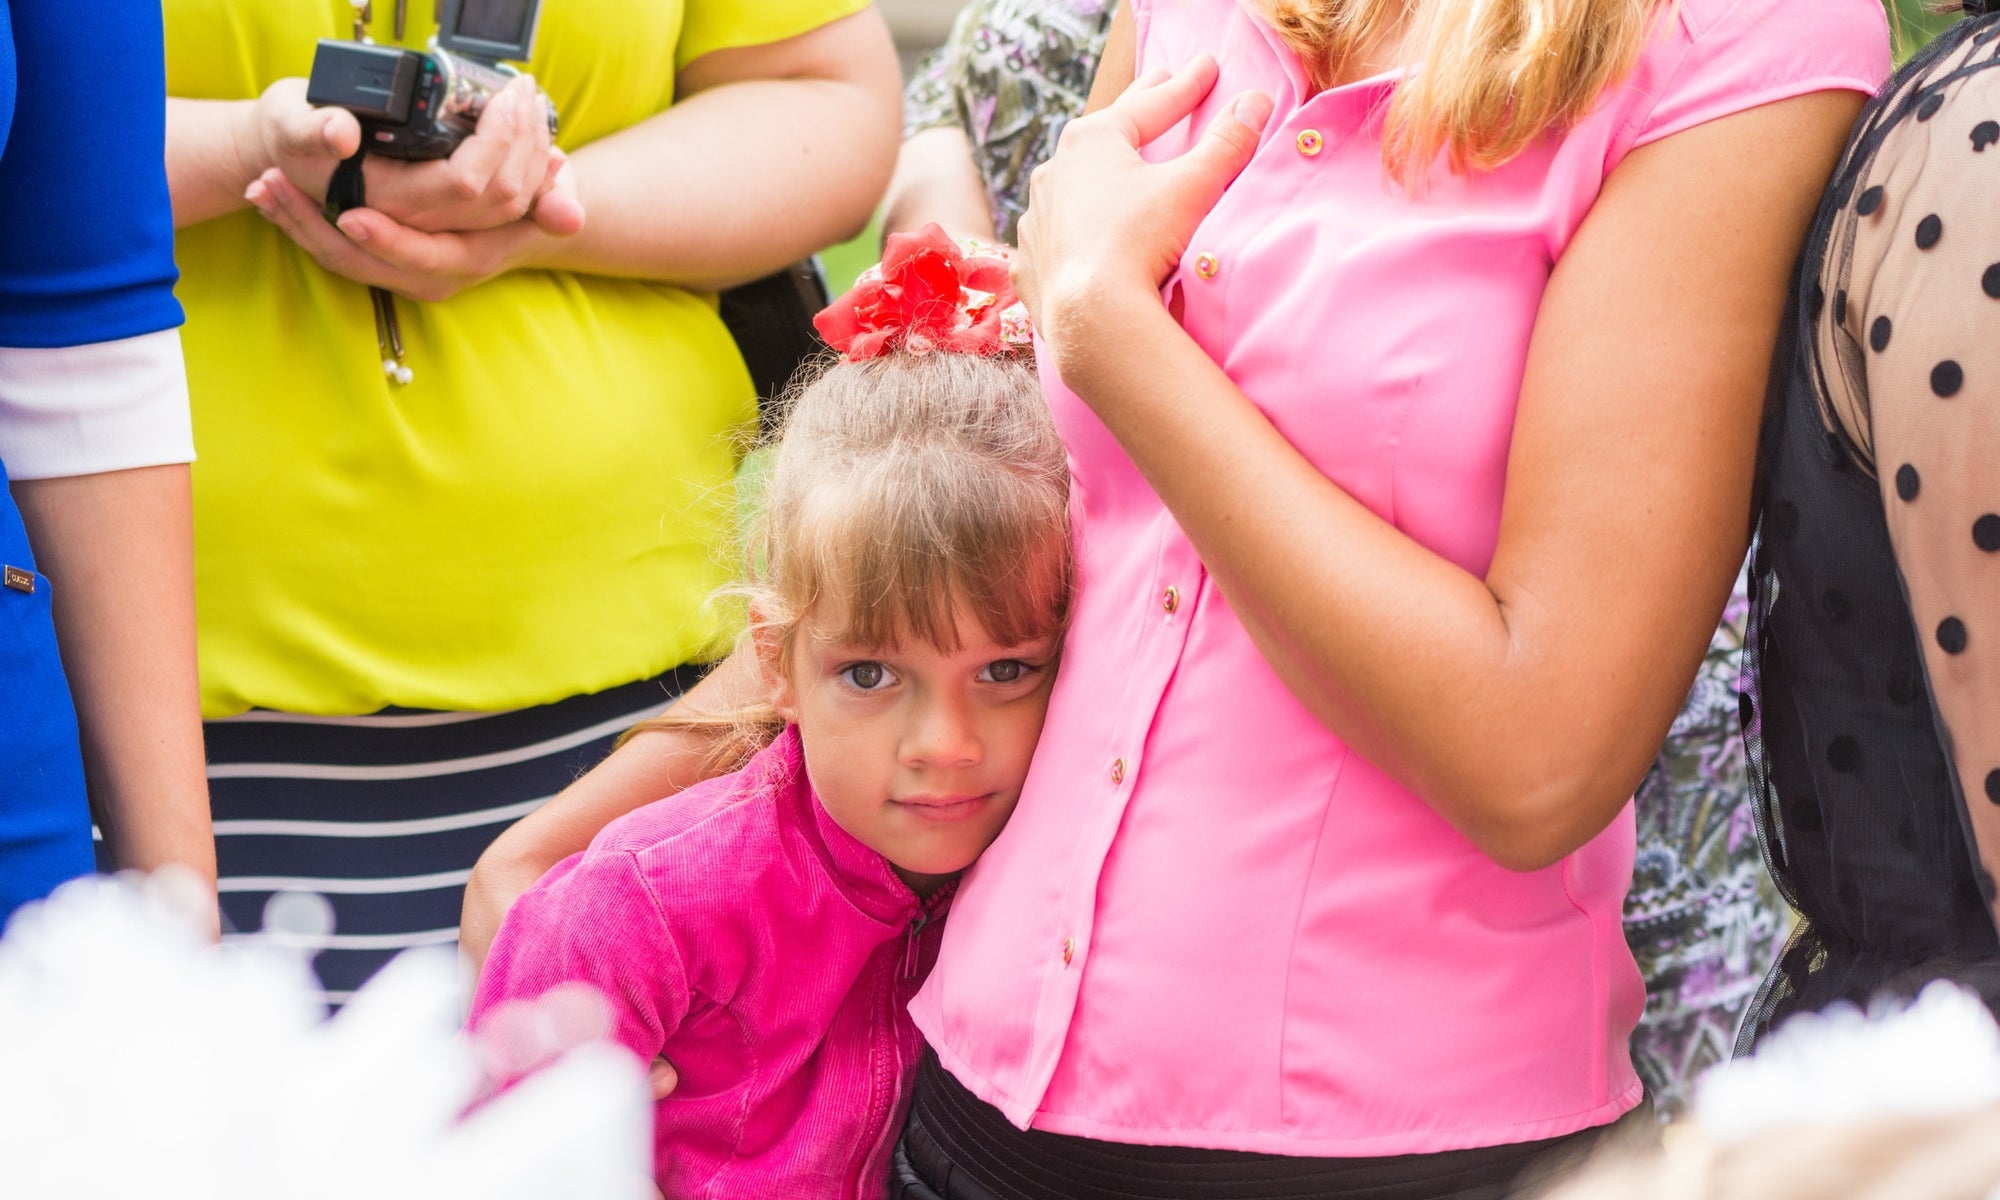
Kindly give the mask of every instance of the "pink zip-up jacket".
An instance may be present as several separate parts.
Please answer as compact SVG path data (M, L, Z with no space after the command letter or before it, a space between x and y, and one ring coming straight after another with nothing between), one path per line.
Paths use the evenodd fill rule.
M667 1199L879 1200L886 1193L888 1157L902 1119L921 1042L905 1007L935 958L939 925L952 885L921 902L883 858L833 823L807 782L798 734L790 729L742 769L636 811L605 828L587 850L560 863L512 907L484 964L468 1024L476 1031L496 1006L576 980L593 985L607 997L616 1020L612 1036L646 1062L663 1053L680 1074L676 1092L655 1107L655 1176Z

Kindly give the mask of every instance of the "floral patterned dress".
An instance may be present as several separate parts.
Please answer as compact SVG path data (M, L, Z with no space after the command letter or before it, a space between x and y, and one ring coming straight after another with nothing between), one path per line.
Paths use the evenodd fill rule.
M1740 577L1688 698L1636 797L1638 844L1634 878L1625 909L1626 937L1647 984L1647 1006L1631 1042L1635 1065L1660 1116L1672 1117L1685 1105L1692 1080L1707 1067L1730 1056L1739 1020L1790 927L1790 916L1764 865L1755 835L1737 701L1748 607L1744 582ZM1011 242L1027 197L1028 174L1051 154L1063 124L1083 109L1116 0L972 0L959 16L945 45L922 63L905 93L905 137L927 128L958 125L967 134L1001 240Z
M1692 1081L1708 1067L1731 1056L1739 1021L1791 928L1791 916L1763 861L1757 840L1738 700L1749 606L1744 578L1739 577L1693 687L1636 799L1637 857L1623 916L1627 940L1647 985L1646 1007L1632 1040L1633 1062L1661 1116L1677 1115L1686 1104Z
M1010 244L1026 202L1028 173L1052 154L1063 124L1082 110L1109 27L1115 0L973 0L960 14L945 44L918 67L905 95L905 137L927 128L958 125L967 133L1000 240Z

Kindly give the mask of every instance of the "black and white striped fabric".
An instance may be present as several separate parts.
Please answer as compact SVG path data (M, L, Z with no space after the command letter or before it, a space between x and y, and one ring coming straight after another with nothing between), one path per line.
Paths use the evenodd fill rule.
M243 937L261 928L265 904L279 891L308 891L326 897L336 922L315 962L329 1004L341 1004L396 953L408 947L455 944L464 888L476 858L506 826L540 806L604 757L622 730L662 711L699 678L702 668L686 667L659 677L534 708L494 713L450 713L398 710L357 717L315 717L258 710L205 724L225 938Z

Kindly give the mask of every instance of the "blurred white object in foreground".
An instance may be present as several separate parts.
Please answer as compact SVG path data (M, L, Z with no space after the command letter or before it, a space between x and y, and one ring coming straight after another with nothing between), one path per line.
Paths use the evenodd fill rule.
M1790 1018L1760 1043L1753 1056L1717 1065L1696 1084L1693 1116L1705 1134L1720 1144L1736 1143L1785 1126L1843 1124L1867 1120L1936 1117L2000 1103L2000 1028L1975 994L1948 983L1930 983L1908 1007L1882 1006L1869 1015L1847 1004Z
M218 950L171 904L172 883L93 879L65 885L48 903L23 909L0 940L0 1196L12 1200L534 1200L638 1200L650 1196L651 1106L639 1068L619 1049L587 1044L466 1116L485 1079L477 1047L460 1035L458 967L450 950L411 951L396 959L329 1022L303 955L285 947L282 933ZM293 903L311 924L312 900Z
M1547 1200L2000 1200L2000 1029L1977 996L1950 983L1932 983L1907 1006L1883 1000L1865 1014L1849 1005L1794 1017L1763 1040L1752 1057L1717 1065L1698 1082L1690 1115L1665 1130L1662 1145L1613 1148L1588 1170L1539 1197Z

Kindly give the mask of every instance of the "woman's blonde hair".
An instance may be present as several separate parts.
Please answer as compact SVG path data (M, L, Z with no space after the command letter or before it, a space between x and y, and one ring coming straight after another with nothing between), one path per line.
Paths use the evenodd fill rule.
M1442 153L1455 173L1491 169L1508 161L1547 131L1569 125L1585 115L1601 93L1633 67L1644 42L1652 15L1664 0L1257 0L1266 17L1301 58L1317 86L1328 86L1359 51L1386 36L1407 16L1406 40L1421 50L1415 71L1397 88L1386 117L1383 140L1385 162L1392 176L1418 182Z
M961 645L960 613L975 617L994 640L1011 646L1061 632L1068 618L1072 563L1068 526L1069 476L1065 450L1049 416L1032 367L1010 358L902 350L861 362L836 362L793 390L747 537L745 579L729 591L747 601L753 624L779 647L783 669L800 625L814 613L841 613L841 640L883 647L913 636L947 652ZM766 703L733 712L708 714L678 707L630 731L698 727L718 735L710 769L732 770L782 731L783 722Z

